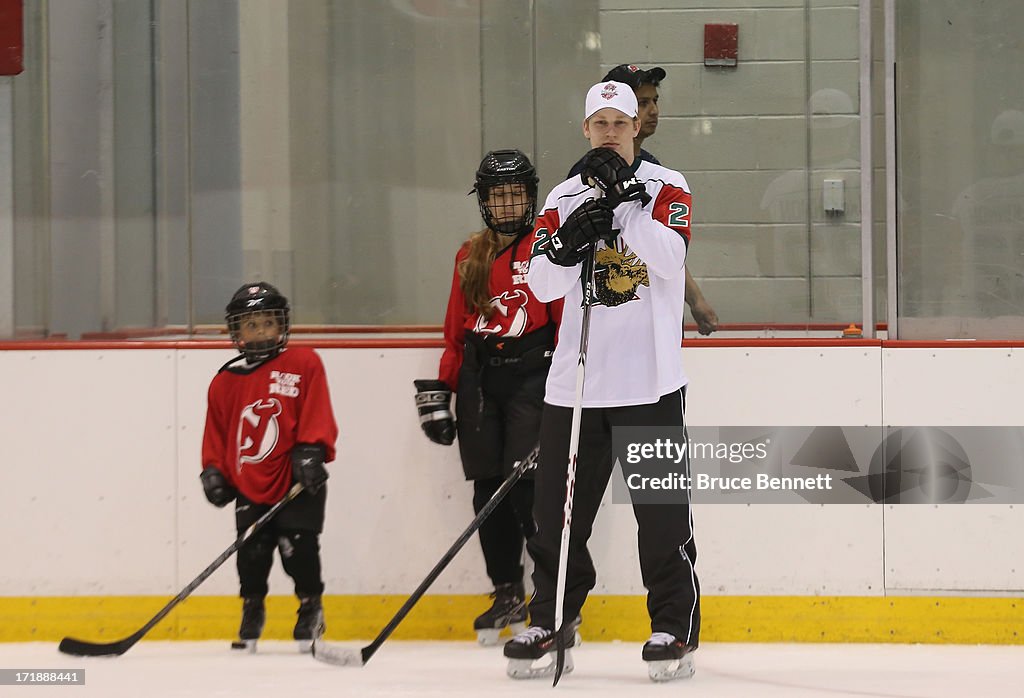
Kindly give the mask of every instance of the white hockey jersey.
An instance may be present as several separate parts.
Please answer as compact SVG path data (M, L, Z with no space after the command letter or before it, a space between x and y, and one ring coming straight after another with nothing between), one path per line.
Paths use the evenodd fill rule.
M651 404L688 383L680 355L685 287L684 263L690 235L691 194L683 174L639 159L636 174L653 200L642 208L639 202L621 204L614 211L613 228L621 231L611 247L598 242L583 399L583 407L604 407ZM556 265L543 254L550 237L573 210L587 200L600 196L599 190L583 185L577 176L558 184L547 197L543 211L536 222L528 283L535 296L544 303L563 297L565 301L556 347L546 386L545 402L570 408L574 404L582 315L582 263L570 268Z

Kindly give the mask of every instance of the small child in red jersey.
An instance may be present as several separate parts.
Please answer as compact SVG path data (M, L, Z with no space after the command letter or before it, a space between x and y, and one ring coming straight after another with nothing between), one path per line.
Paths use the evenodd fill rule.
M286 350L291 325L288 300L272 285L261 282L242 285L226 307L229 334L241 354L223 366L209 385L207 414L203 443L201 480L207 500L220 508L235 500L236 529L240 535L286 494L296 481L305 489L238 550L237 564L243 608L238 645L254 651L265 621L265 602L274 550L278 549L285 572L294 580L294 589L300 603L293 636L302 651L309 651L314 635L323 629L322 582L319 542L325 516L327 464L334 460L337 432L324 367L315 350L299 347Z

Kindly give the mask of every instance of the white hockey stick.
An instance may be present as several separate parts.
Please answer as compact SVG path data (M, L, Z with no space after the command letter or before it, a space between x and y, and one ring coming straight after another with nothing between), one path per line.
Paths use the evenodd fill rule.
M582 413L582 403L593 291L596 243L592 243L583 262L583 267L581 276L583 285L583 301L580 343L576 380L576 390L572 416L566 480L566 495L563 513L563 523L560 544L555 602L556 661L553 686L557 684L563 672L565 664L565 641L563 635L564 603L573 503L574 490Z

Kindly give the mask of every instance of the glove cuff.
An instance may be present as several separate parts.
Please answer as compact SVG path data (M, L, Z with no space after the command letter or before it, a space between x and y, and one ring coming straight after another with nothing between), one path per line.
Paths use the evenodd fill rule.
M581 252L572 252L568 254L556 255L549 248L545 256L554 264L563 267L571 268L579 265L582 261L582 256L587 250L585 249Z
M435 421L446 420L451 420L453 417L452 413L447 408L442 410L437 410L420 414L420 423L424 424Z
M415 395L415 403L418 409L427 409L448 408L451 396L451 390L433 390L431 391L421 391Z
M414 379L414 386L418 392L431 391L446 391L451 392L450 387L444 382L438 379Z

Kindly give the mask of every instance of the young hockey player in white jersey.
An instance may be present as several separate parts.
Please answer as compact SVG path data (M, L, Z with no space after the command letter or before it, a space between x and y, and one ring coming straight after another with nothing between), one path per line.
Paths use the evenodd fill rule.
M582 178L572 177L551 190L535 228L535 249L541 251L531 262L527 283L540 301L566 300L546 389L535 490L534 515L538 529L527 545L535 562L535 593L529 606L532 626L504 645L509 674L516 678L551 674L555 663L537 669L532 663L556 649L556 630L562 632L566 648L575 645L574 622L555 629L556 589L564 511L573 406L575 402L583 312L582 263L594 245L595 267L579 440L562 618L575 619L597 578L586 544L613 466L612 426L684 428L685 375L680 354L685 275L684 264L690 233L690 192L685 179L679 172L635 158L633 142L639 128L636 97L629 85L611 81L592 86L586 98L584 133L591 143ZM692 676L692 652L697 648L700 622L699 587L694 567L696 556L689 502L685 499L673 504L634 503L642 576L647 589L652 635L641 651L653 680ZM571 654L566 656L565 671L572 670Z

